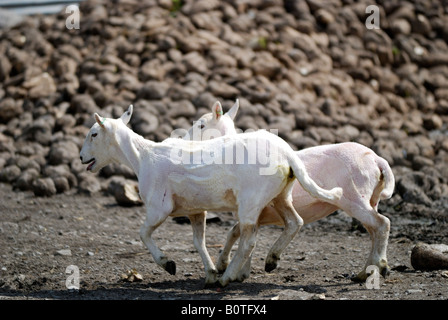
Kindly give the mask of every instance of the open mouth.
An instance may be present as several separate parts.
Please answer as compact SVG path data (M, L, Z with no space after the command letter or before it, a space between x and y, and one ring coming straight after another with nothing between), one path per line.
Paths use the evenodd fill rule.
M88 171L91 170L91 169L95 163L95 158L92 158L92 159L84 163L85 164L89 164L86 170Z

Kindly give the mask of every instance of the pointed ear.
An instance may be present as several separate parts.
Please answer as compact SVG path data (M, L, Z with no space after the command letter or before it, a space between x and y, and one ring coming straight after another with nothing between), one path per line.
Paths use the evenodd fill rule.
M126 112L124 113L123 114L120 118L123 122L124 124L128 124L128 122L129 122L133 112L133 105L131 104L128 108Z
M233 121L238 111L239 107L239 101L237 98L236 101L234 105L233 104L232 108L226 113Z
M212 109L213 119L218 120L219 120L223 113L222 107L219 101L216 101L213 106Z
M107 118L103 118L98 115L98 113L96 113L95 112L94 117L96 121L100 126L100 127L104 128L104 122L106 119Z

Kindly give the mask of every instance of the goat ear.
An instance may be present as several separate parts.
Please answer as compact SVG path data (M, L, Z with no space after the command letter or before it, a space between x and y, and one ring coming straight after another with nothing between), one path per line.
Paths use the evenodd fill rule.
M96 121L100 126L100 127L104 128L104 122L106 118L102 118L102 117L97 114L99 113L95 113L94 116L94 117Z
M133 112L133 105L131 104L128 108L126 112L124 113L123 114L120 119L122 120L124 124L128 124L128 122L129 122Z
M220 119L220 118L223 114L223 110L220 102L218 101L216 101L213 106L212 109L213 118L216 120Z
M239 108L239 101L237 98L236 101L234 105L233 104L232 108L226 113L233 121L235 117Z

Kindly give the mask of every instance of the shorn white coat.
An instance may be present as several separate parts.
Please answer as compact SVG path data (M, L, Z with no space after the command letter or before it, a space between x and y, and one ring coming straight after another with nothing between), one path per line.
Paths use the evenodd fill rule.
M247 261L255 245L260 213L268 204L272 204L282 219L288 223L280 237L273 245L275 251L281 252L299 230L303 222L292 205L291 192L295 177L312 196L327 200L338 200L342 195L342 190L336 187L329 191L321 188L309 177L302 162L295 156L294 152L284 140L263 130L251 133L227 136L205 141L189 141L171 138L159 143L145 139L131 130L127 125L132 115L133 109L132 104L119 119L102 118L97 113L93 114L96 122L88 132L80 153L81 162L88 165L87 169L95 173L105 166L113 162L127 165L133 169L138 178L140 195L146 206L146 219L140 231L141 238L158 264L171 274L175 273L175 263L162 252L151 237L153 233L168 216L185 215L192 217L207 210L218 212L227 211L235 212L239 223L240 242L236 253L219 280L217 271L208 256L202 256L206 274L206 284L213 284L218 279L219 285L225 286L232 281L242 281L246 276L243 266ZM254 149L258 157L269 155L267 163L263 163L253 156ZM202 246L198 233L194 229L195 247ZM196 157L198 153L207 156L208 162ZM244 150L244 159L238 158L238 150ZM226 157L230 150L234 151L233 157ZM226 160L223 164L217 160L221 157Z
M378 204L380 200L388 199L392 196L395 184L394 176L390 167L386 160L376 155L374 151L360 144L352 142L325 145L308 148L296 152L296 157L303 162L310 177L323 188L329 189L337 186L343 188L343 195L340 199L324 200L313 197L305 191L300 183L294 182L292 193L293 206L306 224L323 218L335 211L340 209L360 221L370 234L372 242L371 251L363 269L353 280L365 281L367 277L366 268L371 265L377 266L384 277L389 273L386 254L390 225L389 219L378 212ZM212 112L204 115L188 130L189 135L196 139L207 139L224 135L237 134L234 121L239 105L237 100L234 106L223 116L219 101L212 108ZM217 265L218 271L222 272L228 265L232 246L239 237L240 230L238 222L229 233L227 242L221 253ZM275 208L269 206L262 211L259 221L259 225L284 225L285 223ZM278 256L271 250L266 260L266 272L275 269ZM250 264L246 263L245 272L249 272Z

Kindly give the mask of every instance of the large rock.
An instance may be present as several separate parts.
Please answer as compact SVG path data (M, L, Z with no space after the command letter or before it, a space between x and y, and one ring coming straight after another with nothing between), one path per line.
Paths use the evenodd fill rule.
M163 82L157 81L152 80L145 83L139 90L137 94L138 98L150 100L161 99L165 96L169 88L168 84Z
M54 80L52 76L45 72L40 75L34 77L27 81L23 83L23 87L28 90L28 96L33 99L43 98L51 95L56 92L56 85Z
M3 168L0 172L0 181L4 182L11 183L17 180L19 177L21 173L21 170L17 165L13 164Z
M0 55L0 81L2 81L7 80L12 69L12 65L11 64L6 56L2 55L1 57Z
M34 180L32 187L35 196L46 197L48 197L56 194L57 190L53 180L50 178L41 178Z
M142 205L143 203L139 195L138 183L134 180L124 179L113 179L109 184L108 188L108 192L113 195L115 199L119 205L127 206Z
M14 99L10 98L6 98L0 101L0 122L5 123L6 123L12 119L17 117L21 114L22 114L23 110L22 106L15 101Z
M404 201L417 204L422 204L428 207L430 207L432 203L432 200L429 196L435 185L437 183L436 179L426 175L422 172L409 172L397 177L396 187L399 194L400 194Z
M22 172L16 181L15 186L16 187L21 190L31 190L33 185L34 180L38 178L40 174L39 171L33 168L31 168Z
M88 172L84 172L78 175L79 182L78 187L78 188L80 192L85 193L91 195L96 193L100 191L101 189L101 185L98 178Z
M68 140L64 140L62 141L56 142L51 145L48 159L50 164L55 165L64 164L68 164L74 159L79 157L79 149L77 145L73 142Z
M440 244L435 244L431 245L423 243L417 243L413 248L411 254L411 264L415 270L433 270L448 269L448 245Z

